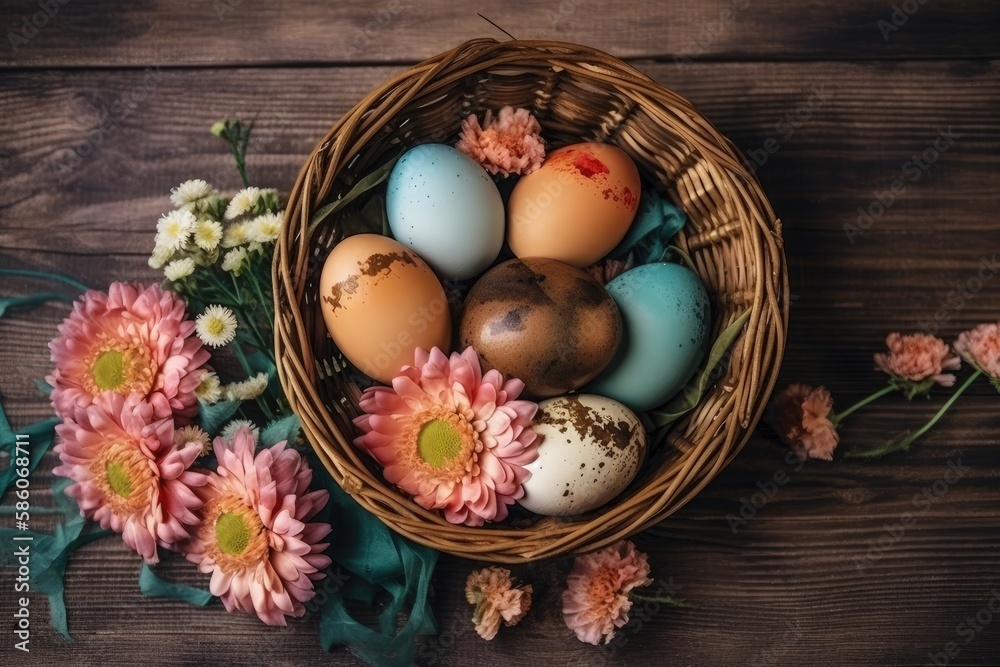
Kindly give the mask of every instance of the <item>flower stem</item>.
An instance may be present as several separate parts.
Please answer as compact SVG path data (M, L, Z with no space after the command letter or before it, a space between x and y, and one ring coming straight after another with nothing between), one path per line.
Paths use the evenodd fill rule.
M875 459L899 451L907 451L911 444L932 428L962 394L982 372L977 369L966 380L952 395L949 399L927 423L915 432L878 448L867 450L853 449L846 453L845 458Z
M895 390L895 387L890 385L883 388L864 399L844 410L836 413L832 421L835 429L844 418L873 401Z
M660 603L678 607L688 607L684 600L669 596L663 597L642 595L633 591L628 593L628 596L631 600L641 602Z

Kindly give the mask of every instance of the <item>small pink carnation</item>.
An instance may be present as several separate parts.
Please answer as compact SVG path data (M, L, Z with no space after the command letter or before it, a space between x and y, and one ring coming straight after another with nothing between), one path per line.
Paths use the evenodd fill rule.
M963 359L981 370L995 380L1000 379L1000 322L981 324L969 331L961 332L954 344L954 348Z
M176 543L189 537L198 519L194 512L203 505L193 489L205 484L205 476L189 469L201 452L198 442L175 443L173 420L169 418L156 419L153 407L138 394L131 394L127 398L110 391L97 396L90 405L78 410L76 420L67 420L55 428L62 441L56 447L61 463L53 472L74 481L65 492L77 500L82 515L99 522L102 527L122 534L124 541L150 564L158 562L157 545L173 549Z
M803 384L792 384L775 396L769 407L766 420L779 436L793 451L801 459L815 458L830 461L839 442L839 436L830 417L833 407L833 400L829 391L823 386L813 387Z
M111 391L121 396L138 393L151 405L157 418L174 417L180 424L188 421L197 414L196 390L204 373L210 354L195 335L195 322L186 318L185 303L179 296L156 285L145 288L139 285L118 282L110 284L108 292L88 291L75 304L72 312L59 327L59 335L49 345L55 368L47 380L53 388L51 400L59 417L72 418L76 412L91 405L102 392Z
M471 572L467 579L465 591L467 601L476 607L472 618L477 634L488 642L496 636L502 620L506 626L511 627L520 622L530 609L533 589L531 585L519 586L513 583L510 570L499 567L490 567Z
M611 642L616 629L626 625L632 604L628 594L634 588L652 584L647 555L638 551L633 543L623 540L601 550L577 557L567 580L567 589L562 596L564 622L581 641L595 645Z
M526 109L520 108L515 111L511 106L504 106L496 117L487 109L481 126L475 114L466 117L462 123L460 138L456 145L458 150L474 159L493 175L530 174L541 166L545 156L545 142L541 135L541 127L536 118Z
M875 353L874 358L876 368L894 377L916 383L921 382L929 378L943 386L949 387L955 384L955 375L942 372L948 370L958 370L961 364L958 356L951 353L949 346L943 340L927 334L902 335L893 331L886 338L887 353Z

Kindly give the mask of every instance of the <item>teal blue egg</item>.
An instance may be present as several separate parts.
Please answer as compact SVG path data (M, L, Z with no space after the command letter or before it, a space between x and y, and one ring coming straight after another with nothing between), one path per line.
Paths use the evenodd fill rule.
M616 277L606 287L618 306L623 320L624 334L616 356L600 375L581 391L614 399L639 412L658 407L676 395L695 373L707 350L711 320L708 294L697 275L685 266L671 263L655 263L636 267Z

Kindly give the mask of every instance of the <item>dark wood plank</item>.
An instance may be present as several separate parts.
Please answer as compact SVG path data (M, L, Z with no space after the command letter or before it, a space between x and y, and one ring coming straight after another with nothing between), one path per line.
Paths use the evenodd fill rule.
M443 1L384 0L317 3L301 0L272 3L261 0L188 0L184 2L151 1L118 5L94 0L14 0L0 5L0 23L5 32L0 55L0 67L68 67L122 65L219 65L261 63L413 62L439 53L473 37L507 37L476 14L482 13L519 39L549 39L587 44L622 57L687 61L702 59L996 57L1000 10L995 4L962 0L949 2L858 0L849 3L809 2L795 4L793 12L783 0L686 0L668 3L599 3L592 0L529 0L513 3L458 3ZM40 12L42 5L50 7L51 18Z
M680 71L663 64L644 68L659 81L686 95L759 166L756 170L786 228L830 231L830 248L848 253L859 247L885 243L885 232L941 233L935 244L963 248L969 234L991 233L998 201L994 171L1000 139L1000 64L993 61L973 64L949 63L700 63ZM31 235L2 236L3 245L25 249L59 246L77 253L104 252L123 226L136 230L164 209L163 193L183 179L198 175L232 188L237 180L218 141L205 131L214 120L231 113L257 118L256 150L251 157L255 180L288 184L317 139L358 98L397 69L382 68L316 69L88 72L10 73L0 78L0 104L10 128L0 141L0 202L8 231L44 218L51 233L72 232L72 242L56 243ZM879 218L849 237L843 226L858 225L858 206L878 211L878 198L899 178L905 189ZM913 159L932 146L942 130L958 137L924 172Z

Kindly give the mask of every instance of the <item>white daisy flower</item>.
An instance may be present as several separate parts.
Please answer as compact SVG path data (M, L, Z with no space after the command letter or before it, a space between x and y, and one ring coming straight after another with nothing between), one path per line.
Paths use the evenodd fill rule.
M172 189L170 198L175 207L180 208L188 208L196 202L215 193L214 188L205 181L201 179L192 179L180 184L178 187Z
M248 187L236 193L230 202L225 213L225 219L232 219L250 212L255 206L260 195L260 189L256 187Z
M224 346L231 342L235 337L237 329L237 321L233 311L220 305L209 305L204 312L196 318L196 334L203 343L213 348Z
M265 244L274 242L278 237L282 228L282 218L281 214L273 213L267 213L253 219L250 223L250 228L248 234L249 238L257 242Z
M255 442L259 437L259 428L248 420L232 420L222 429L221 436L227 443L231 443L236 433L243 429L249 429Z
M172 250L179 250L186 244L197 223L196 219L190 211L182 210L175 210L165 215L158 221L155 245L159 247L168 248Z
M250 226L246 221L229 225L225 230L221 243L224 248L230 248L242 245L249 241Z
M266 390L269 380L269 374L262 372L255 376L243 381L229 384L222 388L223 397L228 401L233 401L237 400L242 401L255 399L259 396Z
M197 398L202 402L209 405L220 401L222 397L222 393L219 378L215 372L207 372L203 378L195 391Z
M157 246L155 246L152 254L148 261L149 266L154 269L160 269L174 256L174 249L161 246Z
M189 257L175 260L167 264L164 268L164 275L168 280L177 281L182 279L190 275L194 272L196 265L193 259Z
M211 439L207 433L197 426L189 425L174 430L174 444L177 446L183 446L195 441L202 447L199 456L204 456L211 451Z
M198 223L194 231L193 236L194 243L199 247L206 251L212 251L218 246L223 237L223 229L221 224L213 220L205 220Z
M248 253L246 248L235 248L227 252L223 259L222 266L223 271L233 272L239 275L243 264L248 258Z

